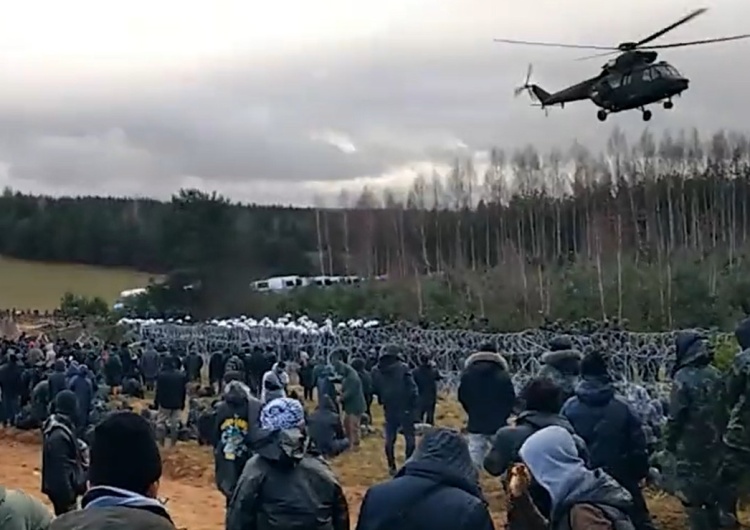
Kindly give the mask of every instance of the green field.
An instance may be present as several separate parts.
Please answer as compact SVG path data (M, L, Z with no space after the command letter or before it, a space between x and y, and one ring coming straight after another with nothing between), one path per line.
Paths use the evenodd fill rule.
M131 288L146 286L154 275L126 269L115 269L73 264L51 264L12 259L0 256L0 310L14 308L21 310L51 310L58 307L61 298L66 291L90 297L97 296L101 297L109 303L113 303L121 291Z

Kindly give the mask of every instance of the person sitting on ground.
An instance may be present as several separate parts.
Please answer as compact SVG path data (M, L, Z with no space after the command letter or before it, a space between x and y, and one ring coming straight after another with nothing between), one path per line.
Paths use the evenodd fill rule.
M525 488L518 489L511 483L509 499L508 518L514 522L514 528L530 530L633 530L634 526L628 516L632 506L632 497L623 487L601 469L591 470L586 467L583 460L578 456L575 442L571 434L564 427L550 426L533 433L523 444L519 453L528 475L548 491L551 501L550 517L544 517L539 513Z
M319 453L323 456L329 458L335 457L349 448L349 440L345 435L340 417L334 405L329 396L323 395L315 411L310 414L307 424L307 429L311 444L311 449Z
M227 510L225 529L232 530L261 529L349 530L348 505L341 486L333 472L324 460L305 453L304 410L300 402L289 398L278 398L264 405L260 421L264 436L255 444L256 454L248 461L236 486Z
M47 530L53 518L52 514L49 511L40 501L20 490L14 489L10 489L0 486L0 529L5 530Z
M427 433L412 456L398 472L393 480L372 486L367 492L361 506L357 530L401 529L406 528L413 530L492 530L494 526L480 488L478 472L471 459L466 441L456 432L446 429L434 429Z
M90 530L98 529L117 530L174 530L175 526L164 506L157 498L162 469L161 456L152 430L147 421L136 413L128 412L113 412L95 427L90 455L89 489L82 498L81 510L68 513L54 520L50 526L50 530Z
M528 383L521 394L525 409L514 419L514 425L501 427L494 437L492 447L484 461L484 469L493 476L503 476L514 463L520 462L519 450L525 441L533 434L543 428L554 425L564 428L574 437L578 454L581 459L588 462L588 455L585 442L577 435L568 420L559 414L562 391L554 381L546 378L535 378ZM546 490L534 481L530 487L529 492L535 505L545 517L549 516L550 500Z

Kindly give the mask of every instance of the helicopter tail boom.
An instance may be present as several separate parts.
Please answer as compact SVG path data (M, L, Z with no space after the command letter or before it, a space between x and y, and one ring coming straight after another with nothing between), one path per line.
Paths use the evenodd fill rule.
M551 94L535 84L533 84L528 87L536 100L543 106L550 100Z

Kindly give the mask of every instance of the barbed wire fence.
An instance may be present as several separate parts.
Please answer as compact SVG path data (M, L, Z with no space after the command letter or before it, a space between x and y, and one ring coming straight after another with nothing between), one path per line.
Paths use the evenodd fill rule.
M241 351L246 348L259 347L275 353L280 360L295 361L303 350L312 357L327 358L333 350L344 348L351 356L368 357L376 354L385 344L400 345L407 361L416 364L421 356L428 355L443 375L446 390L455 390L466 358L489 343L508 360L515 386L519 387L540 371L542 355L549 350L549 342L560 333L538 329L509 333L487 333L465 330L427 330L405 322L368 328L340 325L320 332L273 326L239 326L217 325L212 323L192 324L162 322L146 324L130 324L128 332L130 339L139 343L151 341L189 352L194 351L207 356L216 351L232 350ZM674 360L674 342L676 331L660 333L645 333L607 330L586 334L567 334L576 350L584 354L598 349L608 356L610 372L617 381L625 384L632 383L662 392L668 383L668 375Z

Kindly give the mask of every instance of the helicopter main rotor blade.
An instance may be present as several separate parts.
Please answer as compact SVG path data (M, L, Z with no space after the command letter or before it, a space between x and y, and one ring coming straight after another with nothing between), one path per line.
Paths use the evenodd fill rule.
M560 43L529 41L506 39L494 39L495 42L500 43L548 47L580 49L599 50L608 50L612 51L617 49L616 47L608 46L586 45L581 45Z
M707 10L707 8L700 8L683 17L674 23L635 43L635 47L640 47L658 38L693 19L698 16L704 14Z
M736 36L706 39L692 41L672 43L659 45L649 46L642 48L647 50L656 49L662 49L673 48L697 45L731 41L750 38L750 34L745 34Z
M621 52L618 50L614 51L610 51L602 53L599 53L582 57L575 59L575 61L585 61L597 58L599 58L611 56Z

